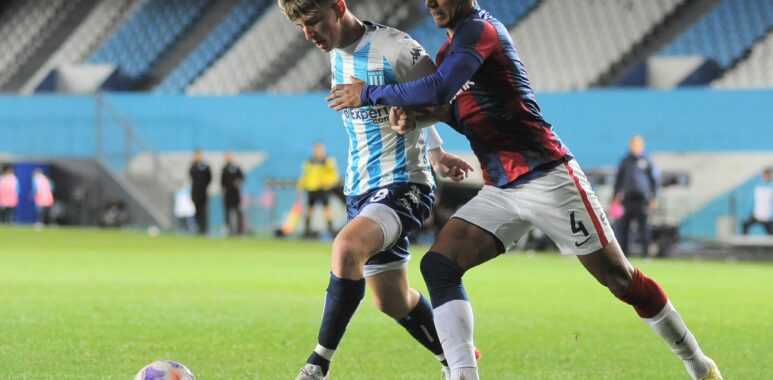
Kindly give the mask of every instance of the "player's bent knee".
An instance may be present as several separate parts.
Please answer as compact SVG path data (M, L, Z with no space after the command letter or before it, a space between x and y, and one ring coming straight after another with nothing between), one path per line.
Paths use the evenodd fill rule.
M431 296L433 308L437 308L447 302L458 299L468 300L467 296L462 283L462 277L465 271L450 259L438 253L433 252L429 252L422 258L420 266L422 274Z
M332 258L334 267L336 266L347 269L357 267L361 267L370 255L364 243L359 239L355 237L339 237L334 240Z
M625 292L617 298L633 306L637 313L643 318L651 318L658 314L667 304L668 298L665 292L659 284L636 269Z
M615 272L607 275L605 281L605 285L613 295L619 298L625 295L628 291L630 287L632 278L627 273Z

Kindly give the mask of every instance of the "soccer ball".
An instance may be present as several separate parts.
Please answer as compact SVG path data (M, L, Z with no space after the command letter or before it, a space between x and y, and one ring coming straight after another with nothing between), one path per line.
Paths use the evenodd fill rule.
M195 380L195 377L190 370L183 365L177 362L169 360L158 360L142 368L133 380Z

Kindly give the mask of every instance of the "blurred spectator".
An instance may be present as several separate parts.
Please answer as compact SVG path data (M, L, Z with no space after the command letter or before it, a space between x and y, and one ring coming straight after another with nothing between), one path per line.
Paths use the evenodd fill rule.
M207 190L212 178L210 167L203 159L203 153L201 149L197 148L194 153L194 158L189 173L191 180L191 198L195 206L195 220L198 228L197 233L204 235L208 233L208 195Z
M658 187L657 170L645 151L644 139L640 135L636 135L631 138L629 145L629 153L621 162L619 166L614 187L613 209L622 203L623 214L619 221L620 225L621 247L626 255L629 255L631 222L635 221L638 226L638 235L642 247L641 256L647 256L649 251L650 233L648 223L648 216L650 211L654 210L657 206L656 200Z
M174 215L180 229L183 233L193 233L195 226L194 217L196 210L195 206L191 198L191 188L182 180L177 180L177 189L174 198Z
M230 151L225 153L225 165L222 169L221 176L221 183L223 194L225 217L225 221L228 228L228 234L232 236L243 233L243 215L240 207L241 203L241 186L244 181L244 176L240 167L233 162L233 155Z
M327 228L331 235L335 235L335 231L333 227L332 214L329 204L329 200L331 189L339 182L339 175L335 159L326 155L326 150L324 144L320 142L315 142L312 149L312 157L304 163L302 174L298 182L298 191L305 190L307 193L307 213L305 221L304 237L312 237L316 234L311 230L310 226L314 211L314 206L318 203L322 204L324 217L327 223Z
M32 192L36 210L36 227L41 227L48 223L50 211L54 204L54 199L53 192L54 184L43 172L40 168L34 169L32 180Z
M19 182L14 173L13 165L6 165L0 177L0 223L13 223L15 211L19 201L20 189Z
M773 174L770 168L766 168L762 174L762 181L754 187L754 205L752 213L747 220L743 222L742 229L744 235L748 234L750 227L756 224L761 224L765 229L767 234L773 234L773 222L771 217L773 206Z

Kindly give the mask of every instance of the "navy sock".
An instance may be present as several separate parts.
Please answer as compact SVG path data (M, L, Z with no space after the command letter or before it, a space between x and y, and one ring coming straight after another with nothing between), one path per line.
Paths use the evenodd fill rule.
M443 350L438 337L433 318L432 307L430 303L424 296L420 294L420 298L416 307L404 318L396 321L407 330L418 342L431 351L434 355L439 356L443 354ZM442 358L441 364L448 366L447 361Z
M318 346L308 359L307 363L318 365L322 368L324 375L328 372L332 356L343 336L349 322L364 296L365 290L365 279L351 280L339 278L331 273L326 298L322 322L318 337Z
M466 292L462 283L462 277L465 271L451 260L443 255L433 252L429 252L421 259L421 271L428 289L433 308L437 308L447 302L454 300L468 300Z

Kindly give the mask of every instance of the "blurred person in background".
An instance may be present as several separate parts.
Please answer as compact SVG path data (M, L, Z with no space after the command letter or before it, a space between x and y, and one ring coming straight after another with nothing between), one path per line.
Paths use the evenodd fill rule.
M20 189L19 182L16 176L12 165L6 165L0 177L0 222L9 224L14 222L14 218L15 210L18 204Z
M203 159L203 151L198 147L194 152L194 158L189 171L191 182L191 198L195 206L195 219L197 226L197 232L202 235L206 235L208 231L208 197L207 190L212 178L210 167Z
M754 187L754 204L752 213L747 220L743 221L742 230L744 235L748 234L750 227L756 224L760 224L764 227L767 234L773 234L773 221L771 217L773 209L773 174L770 168L766 168L762 174L762 180Z
M323 214L327 225L328 231L331 235L335 235L335 230L333 226L332 213L329 205L329 201L331 190L338 182L340 178L335 158L327 156L325 145L318 141L313 144L312 151L312 157L303 164L302 174L298 181L299 196L302 190L307 192L307 211L303 236L306 237L312 237L316 235L311 229L310 225L314 212L314 205L321 204L323 208Z
M228 228L228 235L233 236L243 233L243 215L240 208L241 200L241 187L244 181L244 176L240 167L234 163L232 151L225 152L225 163L221 173L221 183L223 194L225 217L225 221Z
M658 173L657 169L645 151L645 143L643 137L635 134L630 140L628 153L621 162L618 169L614 187L613 207L622 204L623 214L619 220L620 244L624 253L630 255L631 222L635 221L638 227L638 235L642 246L641 255L647 257L649 251L650 233L648 223L648 217L650 212L657 208Z
M182 180L177 180L177 189L174 198L174 215L182 233L188 234L193 232L195 227L194 217L196 212L196 209L191 197L191 187Z
M32 192L36 210L36 227L41 227L48 223L50 211L53 206L54 202L53 190L54 186L52 181L46 176L40 168L34 169L32 180Z

